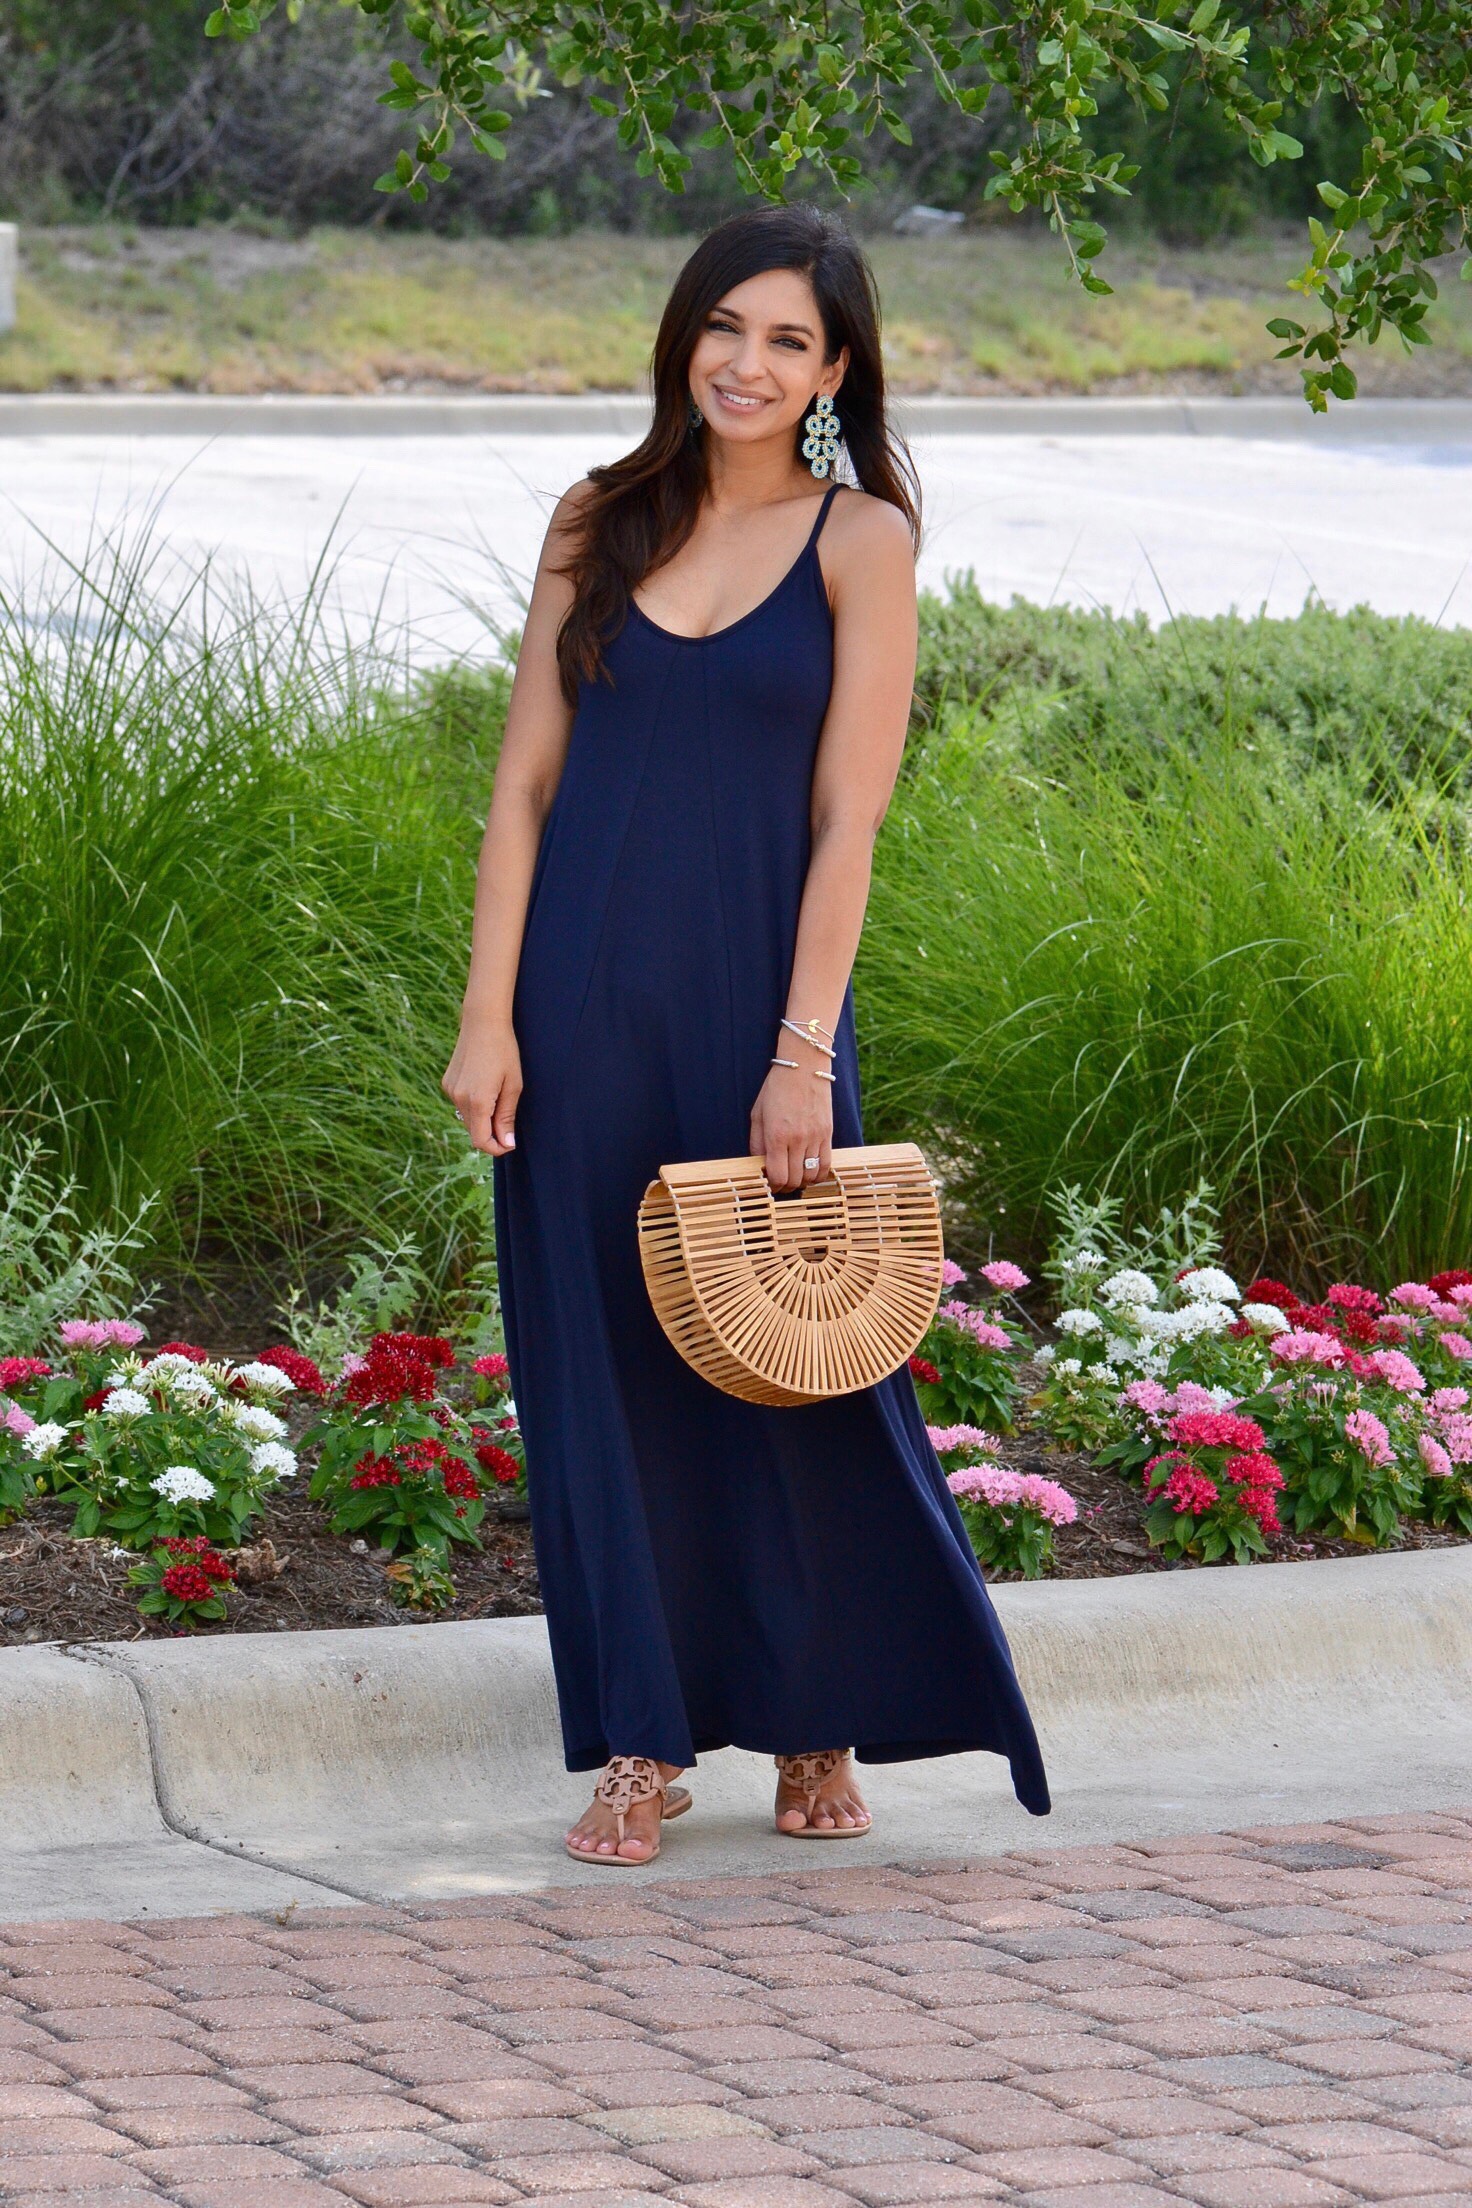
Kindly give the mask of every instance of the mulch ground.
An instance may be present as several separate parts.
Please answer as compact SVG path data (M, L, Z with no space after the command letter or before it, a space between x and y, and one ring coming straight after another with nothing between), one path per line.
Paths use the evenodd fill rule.
M0 1924L0 2196L10 2208L425 2208L432 2203L538 2204L543 2208L884 2208L939 2201L1027 2208L1457 2208L1472 2198L1472 1809L1081 1848L1032 1847L989 1858L886 1867L797 1846L774 1876L692 1882L621 1874L604 1885L465 1901L147 1920Z

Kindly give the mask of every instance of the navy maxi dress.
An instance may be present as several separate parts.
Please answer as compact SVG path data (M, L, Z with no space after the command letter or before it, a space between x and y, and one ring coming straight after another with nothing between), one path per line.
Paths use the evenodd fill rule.
M570 1771L596 1768L612 1754L642 1754L684 1767L726 1743L775 1755L846 1746L871 1763L987 1749L1008 1757L1017 1797L1036 1815L1050 1808L1041 1757L1007 1647L905 1369L856 1394L789 1409L754 1405L719 1391L685 1364L659 1327L641 1273L635 1219L642 1192L664 1162L749 1154L749 1121L785 1010L810 844L810 782L832 680L832 621L817 550L831 486L800 558L759 607L705 638L678 637L633 608L604 653L613 681L582 684L566 761L536 860L513 1008L524 1076L514 1150L494 1160L496 1235L510 1373L526 1448L534 1536ZM834 1146L862 1143L851 983L835 1030Z

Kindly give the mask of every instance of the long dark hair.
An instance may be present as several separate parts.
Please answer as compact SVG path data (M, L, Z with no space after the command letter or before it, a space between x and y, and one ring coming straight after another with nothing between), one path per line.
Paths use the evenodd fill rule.
M764 205L736 214L705 238L682 266L664 310L652 356L653 420L643 443L622 459L587 471L594 488L579 509L563 574L575 581L575 597L558 631L557 654L562 694L575 705L581 680L604 676L603 647L624 623L632 593L647 573L674 556L691 535L707 485L706 439L690 425L689 363L709 312L737 285L771 269L795 269L809 278L819 310L829 362L846 345L851 356L836 401L845 446L859 487L903 511L918 549L920 497L915 468L903 440L887 421L877 287L862 251L837 217L806 205ZM794 430L796 452L805 434L800 421Z

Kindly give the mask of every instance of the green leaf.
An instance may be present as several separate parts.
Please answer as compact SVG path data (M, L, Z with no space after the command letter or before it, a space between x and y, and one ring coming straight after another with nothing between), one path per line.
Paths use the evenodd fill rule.
M1209 27L1219 12L1220 0L1200 0L1188 23L1188 31L1191 36L1199 36Z
M1265 326L1269 334L1281 339L1296 338L1301 339L1305 333L1303 328L1290 320L1280 317L1274 317L1267 322Z
M1336 210L1346 204L1349 196L1345 191L1328 181L1320 181L1316 186L1316 190L1322 202L1332 210Z

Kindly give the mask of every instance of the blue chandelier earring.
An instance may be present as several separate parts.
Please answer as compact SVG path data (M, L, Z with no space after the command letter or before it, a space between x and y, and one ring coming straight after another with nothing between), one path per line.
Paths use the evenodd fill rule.
M840 437L840 422L830 396L821 393L815 401L815 410L805 418L804 427L807 433L801 448L802 456L809 461L811 473L816 478L826 478L838 457Z
M689 429L693 432L701 426L704 420L703 414L698 404L692 397L690 403L688 418Z

